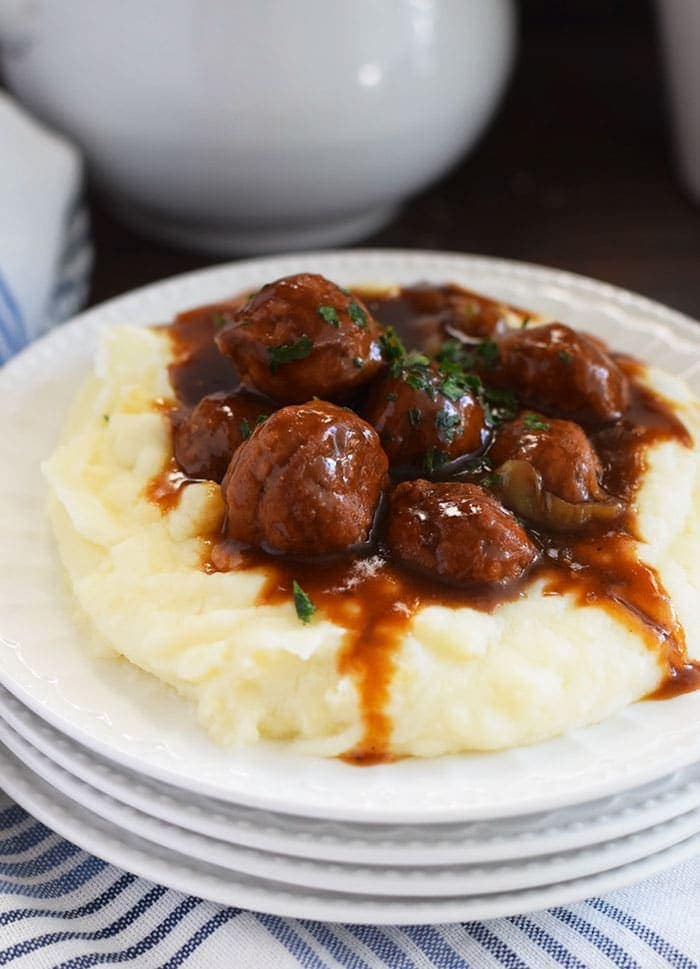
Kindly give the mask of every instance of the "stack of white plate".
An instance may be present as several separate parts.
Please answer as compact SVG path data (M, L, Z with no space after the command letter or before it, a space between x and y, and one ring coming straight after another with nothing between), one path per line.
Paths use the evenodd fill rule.
M128 664L90 654L75 622L43 512L45 494L38 463L50 452L77 378L88 371L98 328L106 323L163 321L183 307L211 301L293 271L316 270L340 282L452 280L554 316L607 337L613 344L682 374L700 391L700 329L679 315L633 295L565 273L492 260L418 253L357 252L260 260L187 276L135 293L93 310L39 343L0 372L0 523L0 786L38 818L85 849L138 874L208 899L278 914L337 921L381 923L445 922L510 914L573 901L630 883L700 851L700 693L633 705L603 723L536 746L497 753L399 762L367 768L302 755L269 744L241 751L218 747L207 738L182 700Z

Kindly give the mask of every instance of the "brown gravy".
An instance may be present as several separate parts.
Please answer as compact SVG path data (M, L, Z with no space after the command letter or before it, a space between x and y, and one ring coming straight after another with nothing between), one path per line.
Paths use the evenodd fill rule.
M415 612L423 605L469 606L491 612L499 603L522 596L525 587L538 578L545 580L545 595L574 594L580 606L598 604L636 627L667 672L664 681L649 699L662 699L700 688L700 665L688 661L684 632L655 570L638 559L634 542L635 524L631 509L614 527L569 535L529 530L542 549L541 559L520 585L469 590L440 583L395 564L381 541L381 520L370 548L330 560L301 561L268 554L258 549L241 549L220 536L206 536L205 571L252 569L264 570L267 578L258 599L259 605L290 601L295 578L321 614L347 630L339 661L340 672L352 674L358 686L364 722L364 737L343 759L367 765L387 760L391 728L387 707L397 645ZM645 467L645 449L652 443L671 439L692 447L692 436L667 403L639 382L641 364L620 354L616 358L631 380L632 402L622 421L590 434L603 463L605 489L629 502L638 486ZM169 376L178 402L172 416L192 407L206 394L234 388L238 382L233 365L219 353L213 338L222 319L239 305L243 297L182 313L168 329L175 353ZM408 289L393 297L361 293L379 322L395 326L410 347L421 330L421 312ZM146 495L166 512L175 507L188 480L174 460L151 482ZM458 480L478 480L478 474L461 473Z

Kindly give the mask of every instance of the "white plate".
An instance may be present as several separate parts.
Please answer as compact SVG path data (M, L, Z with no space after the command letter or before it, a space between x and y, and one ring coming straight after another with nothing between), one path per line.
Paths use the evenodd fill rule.
M359 924L412 924L453 922L507 916L574 902L621 888L696 855L700 849L700 835L695 835L680 843L643 859L604 873L539 888L493 894L440 898L384 898L372 895L356 896L309 890L238 874L214 865L194 861L181 854L157 846L116 827L53 789L0 745L0 772L6 792L39 820L84 849L128 871L172 888L226 905L237 906L278 915L325 921L341 921Z
M0 466L10 470L0 481L0 682L47 721L96 752L138 772L208 796L281 812L373 822L440 822L509 816L578 803L636 787L700 759L700 692L661 702L635 705L600 724L536 746L498 753L401 762L360 769L338 761L293 755L282 746L265 745L243 750L220 749L207 738L181 700L128 664L93 660L87 655L72 617L72 602L65 596L43 507L45 492L38 465L49 452L77 382L89 369L98 329L117 322L146 323L167 319L183 307L213 300L292 271L316 270L347 284L374 281L452 280L551 315L610 339L616 347L638 354L686 377L700 393L700 332L689 319L642 298L581 277L538 267L474 257L378 250L293 256L244 262L183 276L133 293L92 310L33 345L0 371Z
M565 851L597 844L652 827L700 806L700 765L685 769L636 790L601 801L541 814L460 825L365 825L273 814L200 797L144 778L98 757L51 727L0 687L0 717L19 735L61 767L95 789L160 821L228 843L316 860L346 862L354 865L425 866L490 863Z
M575 851L549 854L542 857L483 865L399 868L342 864L293 857L239 846L181 828L130 807L83 782L56 764L0 720L0 741L32 771L67 797L118 827L158 845L178 852L192 859L267 880L278 881L311 889L361 895L442 897L458 895L489 894L535 887L589 875L624 865L669 847L700 832L700 807L632 835Z

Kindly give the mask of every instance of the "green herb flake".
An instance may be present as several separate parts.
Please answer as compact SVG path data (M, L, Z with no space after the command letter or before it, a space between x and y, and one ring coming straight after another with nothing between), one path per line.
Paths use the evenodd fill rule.
M385 399L388 401L393 402L397 400L398 400L398 394L394 392L390 392L385 395Z
M487 340L477 344L475 349L482 362L487 368L491 368L495 366L499 359L499 350L498 345L495 341Z
M110 419L110 415L108 414L103 414L102 417L104 423L108 423Z
M316 611L316 608L309 597L296 580L293 580L293 593L294 603L297 615L302 623L307 624L311 621L311 618Z
M222 313L216 313L212 318L213 326L215 330L220 330L229 322L226 316Z
M417 427L420 423L422 419L422 413L419 408L410 407L407 412L408 419L412 427Z
M483 397L483 403L488 407L490 424L496 425L514 419L518 410L518 400L516 395L513 391L506 389L488 388L484 388Z
M367 328L367 314L360 304L353 299L348 306L348 312L351 319L361 330Z
M423 469L428 474L433 474L449 461L449 456L437 448L431 447L425 453L423 459Z
M354 366L358 369L362 369L364 365L364 360L360 357L355 357L354 359L353 357L353 362Z
M449 444L453 442L457 431L461 424L461 420L458 414L452 413L446 409L442 409L437 414L435 420L436 428L442 440Z
M387 327L385 331L380 335L379 339L380 351L385 362L389 364L391 375L396 378L400 375L406 355L406 351L404 346L393 327Z
M249 423L247 419L243 418L239 424L239 429L242 439L244 440L248 439L251 435L252 431Z
M426 375L420 371L412 370L404 374L404 381L416 391L425 393L433 400L435 396L435 391Z
M569 365L572 360L572 355L568 352L564 350L558 350L558 357L564 364Z
M318 314L323 318L325 322L337 329L340 325L340 321L336 309L330 305L318 305L317 310Z
M255 424L256 427L260 425L266 421L271 415L266 413L260 413L256 419Z
M344 295L350 297L352 294L350 290L344 287L338 286L339 291Z
M464 385L457 375L452 375L445 378L440 384L438 389L443 396L453 402L459 400L464 394Z
M270 370L274 374L278 371L279 367L293 361L304 359L310 355L313 347L313 342L308 336L304 335L293 343L289 344L284 344L268 348L269 362Z
M538 415L531 412L529 412L524 415L524 426L530 430L550 430L551 426L549 423L541 419Z
M529 324L531 319L530 316L525 316L522 321L521 324L521 329L526 329Z

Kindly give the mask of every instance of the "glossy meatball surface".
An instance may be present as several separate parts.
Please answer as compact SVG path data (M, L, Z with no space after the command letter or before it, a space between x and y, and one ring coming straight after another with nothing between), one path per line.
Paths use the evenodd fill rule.
M257 423L269 415L272 405L242 389L231 393L219 392L206 395L188 415L176 420L173 429L173 445L175 458L181 468L189 477L222 481L234 450L250 436Z
M423 480L413 480L398 485L390 499L387 540L392 552L405 564L457 585L504 583L518 579L536 560L539 551L516 519L491 495L478 485L466 483L433 483Z
M235 451L222 485L227 508L228 537L274 552L313 557L339 552L368 540L379 500L386 481L388 462L375 430L351 411L321 400L280 409L257 428L246 442Z
M302 402L316 396L322 398L340 398L373 378L381 367L378 325L362 302L358 298L321 276L313 274L299 274L280 279L265 286L237 311L217 335L219 350L233 360L242 382L282 402Z
M612 358L593 340L559 323L552 323L509 333L497 341L493 362L481 370L484 380L498 386L506 386L518 393L524 404L588 423L596 424L614 421L623 415L629 404L629 388L628 379Z
M364 412L366 418L375 428L392 465L397 468L413 468L428 473L461 456L473 453L481 448L486 434L484 410L473 394L453 392L447 395L440 390L445 384L445 378L433 363L422 368L405 371L397 376L388 375L373 386Z
M531 412L520 414L516 419L501 426L489 454L492 463L495 468L509 460L525 460L541 474L544 489L571 503L600 499L604 495L600 483L603 471L599 458L582 428L574 422L550 418Z

